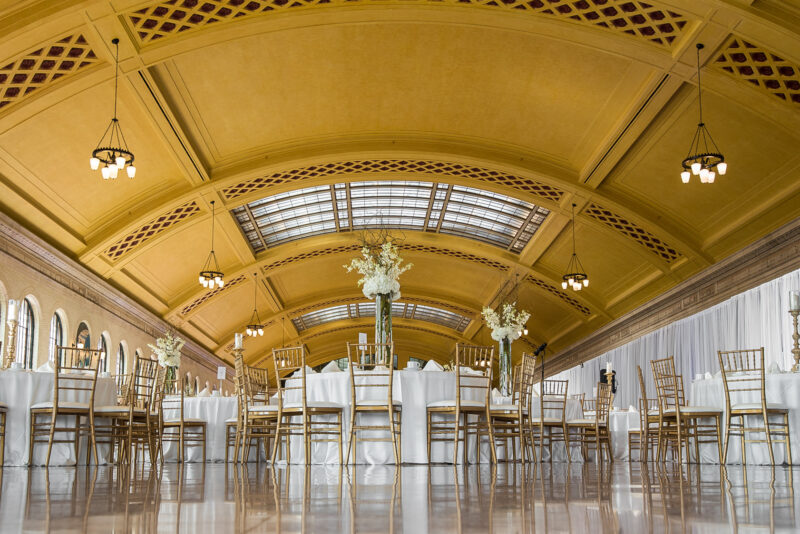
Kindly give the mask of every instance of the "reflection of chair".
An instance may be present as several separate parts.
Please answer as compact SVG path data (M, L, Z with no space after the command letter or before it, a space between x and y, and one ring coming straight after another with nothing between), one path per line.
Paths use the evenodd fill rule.
M677 374L673 356L663 359L650 361L657 389L659 408L659 438L658 443L659 459L665 458L667 444L672 443L676 446L678 462L682 462L683 454L682 449L686 446L687 461L689 461L689 443L694 442L695 461L699 462L699 444L704 443L716 443L719 456L722 460L721 426L722 410L714 407L686 405L682 376ZM707 423L710 418L714 423Z
M730 514L730 518L734 532L738 532L740 526L749 531L759 528L768 528L771 533L782 527L795 527L795 504L793 482L793 469L779 470L785 477L785 481L779 481L775 466L770 466L770 477L768 481L749 481L746 467L742 466L742 486L734 485L732 478L729 473L730 469L723 466L722 470L726 483Z
M402 402L393 398L393 361L394 347L393 343L356 344L348 342L347 347L349 362L351 393L351 415L347 454L348 460L355 464L357 441L391 442L396 465L401 465L401 414ZM382 425L357 424L359 414L370 416L386 412L387 422ZM390 437L363 437L364 432L370 433L379 432L388 432ZM374 396L368 393L375 391ZM349 457L352 447L352 458Z
M516 443L519 439L522 460L536 461L535 447L533 445L529 416L533 385L535 380L534 373L537 357L523 352L521 365L515 368L515 386L512 398L513 404L492 404L490 410L495 441L505 448L505 455L507 460L516 460ZM509 450L513 451L511 456Z
M89 441L87 448L87 464L92 450L97 458L93 409L96 383L101 351L57 346L56 350L53 392L53 400L32 404L30 412L29 467L33 461L35 443L48 443L46 466L50 463L53 443L74 443L76 462L78 458L80 434L87 434ZM59 426L58 422L59 416L74 417L74 425ZM56 434L74 434L72 438L55 439ZM87 423L80 423L85 418Z
M785 447L787 464L792 465L789 422L789 409L780 403L767 403L765 385L764 348L749 350L718 351L718 355L726 398L726 436L722 464L726 461L730 435L740 435L742 463L746 465L746 443L766 443L769 451L770 463L774 465L773 443L783 443ZM753 427L747 425L746 416L760 417L764 425ZM764 433L766 438L761 440L746 439L745 433ZM750 396L759 395L758 401L752 402ZM770 416L780 420L770 422ZM782 439L774 439L773 435L782 436Z
M185 407L183 381L179 379L164 379L165 372L161 371L159 377L157 388L158 401L156 405L158 412L158 444L162 464L164 461L163 444L171 442L178 443L178 462L182 463L185 459L185 447L202 447L202 462L206 461L206 421L194 418L186 418L184 412ZM173 392L170 396L165 392ZM177 412L177 416L169 412Z
M613 453L611 447L608 419L611 402L611 385L598 382L597 395L596 414L594 418L581 418L567 421L569 435L567 443L573 440L572 432L576 430L577 441L581 443L582 457L586 460L588 445L594 445L598 459L598 463L603 460L602 447L606 447L609 462L613 462Z
M427 445L428 461L431 462L431 444L435 441L453 441L453 464L457 464L459 440L463 442L463 462L467 463L468 438L470 429L474 429L478 442L477 455L480 462L480 441L481 429L486 429L489 436L492 463L496 463L496 455L494 433L491 425L490 404L492 367L494 356L494 347L466 345L458 344L456 348L455 367L454 371L456 379L455 399L432 402L427 405ZM434 416L453 416L452 420L442 421L434 420ZM482 400L464 397L473 390L477 392L467 397L477 397ZM470 422L469 416L475 416L478 421Z
M552 445L554 441L564 442L568 461L571 461L568 430L566 420L566 399L568 387L568 380L546 380L540 383L540 394L539 398L540 410L538 417L531 418L531 427L534 440L540 443L540 452L539 461L543 459L543 448L547 445L551 461L553 460Z
M273 359L278 387L278 419L274 445L272 451L272 464L277 460L281 443L281 439L285 439L287 464L290 460L291 436L303 436L306 465L311 465L312 442L337 442L339 456L339 464L343 463L342 439L343 429L343 407L338 404L326 402L309 402L307 398L306 367L305 350L303 346L286 348L273 349ZM319 416L326 417L335 417L337 421L319 420ZM302 418L300 423L292 422L295 417ZM314 435L326 437L313 439ZM288 400L287 393L292 397Z
M391 533L395 532L395 514L396 504L398 494L402 495L400 467L395 464L391 478L391 484L379 484L372 483L368 485L362 484L362 493L359 497L357 476L358 466L347 467L347 474L349 490L350 528L351 533L367 531L381 531ZM385 518L388 525L384 528L380 528L377 524L377 519ZM362 521L359 523L359 515L363 515ZM360 514L361 509L365 509L366 513ZM375 465L374 469L385 469ZM367 470L373 469L371 465ZM388 485L392 485L389 491Z

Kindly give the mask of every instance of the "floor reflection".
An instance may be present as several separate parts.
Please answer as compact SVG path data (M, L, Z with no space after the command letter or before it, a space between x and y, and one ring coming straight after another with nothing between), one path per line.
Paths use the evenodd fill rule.
M797 499L793 486L795 471L788 468L695 465L587 464L546 463L456 466L312 466L288 466L201 464L168 464L156 472L145 469L133 473L113 467L45 468L7 468L0 470L0 529L4 532L208 532L214 530L239 532L264 531L287 532L405 532L416 534L439 532L615 532L797 531Z

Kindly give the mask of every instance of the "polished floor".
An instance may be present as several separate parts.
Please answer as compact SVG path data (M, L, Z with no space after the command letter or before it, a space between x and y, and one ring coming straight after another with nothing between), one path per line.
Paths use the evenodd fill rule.
M220 464L168 464L156 474L147 471L126 475L115 467L41 468L6 468L1 471L0 532L190 532L402 532L416 534L443 532L747 532L759 531L798 532L797 499L792 485L800 470L790 468L691 466L642 469L640 464L619 462L608 468L591 464L491 465L453 466L361 466L340 468L332 466L281 466L273 469L262 464L235 466Z

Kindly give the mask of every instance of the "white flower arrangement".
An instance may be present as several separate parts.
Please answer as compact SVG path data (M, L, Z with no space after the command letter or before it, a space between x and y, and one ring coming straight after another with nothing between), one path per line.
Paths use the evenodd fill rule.
M399 276L413 267L413 263L402 266L403 260L399 255L397 248L391 241L387 241L380 247L380 252L376 254L368 247L363 247L361 251L363 258L354 258L349 265L344 265L348 272L356 271L363 276L358 283L362 288L364 296L372 300L378 295L389 295L390 300L398 300L401 295L400 291Z
M483 317L490 329L492 339L499 342L507 338L510 342L519 338L526 322L530 317L530 313L526 311L516 309L516 302L503 304L500 315L492 308L485 307L482 312Z
M181 350L186 342L178 337L171 332L166 332L164 336L156 339L156 345L148 344L154 355L157 356L159 364L163 367L179 367L181 356Z

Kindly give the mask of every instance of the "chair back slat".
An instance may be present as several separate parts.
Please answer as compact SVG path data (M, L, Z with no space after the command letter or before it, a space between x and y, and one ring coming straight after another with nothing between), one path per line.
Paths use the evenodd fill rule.
M301 346L273 349L273 360L277 384L279 409L283 409L284 403L286 402L287 392L294 396L295 391L299 393L300 402L305 412L307 405L306 382L306 359L304 346ZM300 371L299 376L291 376Z
M539 399L540 405L540 416L543 420L546 418L555 418L561 421L565 421L565 411L567 399L568 384L568 380L544 380L540 385L540 395Z
M518 401L523 409L529 408L532 401L533 387L536 380L535 372L536 362L536 356L524 352L522 356L522 361L519 367L519 390Z
M127 403L134 408L149 411L155 400L155 392L157 384L159 364L157 360L142 357L137 354L134 360L133 371L131 375Z
M351 404L355 405L358 401L369 400L386 400L389 406L392 402L393 380L394 371L393 366L394 342L384 343L357 343L347 342L347 349L351 389Z
M468 396L477 397L483 397L482 400L488 408L491 392L492 368L494 357L494 347L460 344L456 344L455 371L456 377L456 402L459 409L465 393L475 392Z
M609 413L613 399L613 396L610 384L606 383L598 382L597 389L597 408L595 417L596 425L607 425L608 421Z
M56 355L54 363L54 406L58 405L59 401L78 401L82 393L87 394L90 407L94 404L94 398L100 361L104 351L72 347L56 346Z
M758 349L744 349L728 351L718 351L718 357L726 399L726 404L729 411L734 404L747 403L756 403L761 402L764 409L766 409L766 401L764 355L764 347Z

